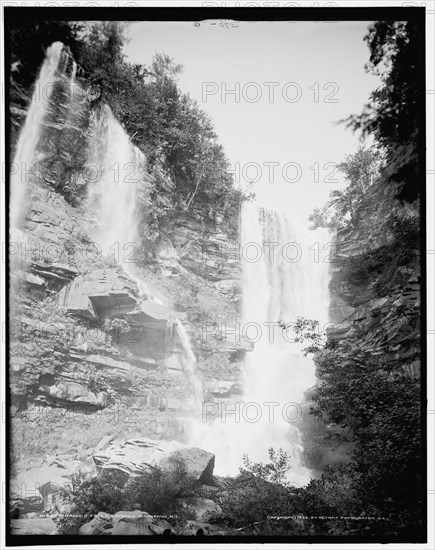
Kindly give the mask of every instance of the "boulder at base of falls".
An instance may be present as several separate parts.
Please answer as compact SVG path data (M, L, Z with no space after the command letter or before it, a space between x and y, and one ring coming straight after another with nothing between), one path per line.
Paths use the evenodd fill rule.
M212 479L215 462L215 455L209 452L199 448L187 446L175 441L159 441L146 438L138 438L120 442L115 442L104 450L93 455L93 459L98 473L109 470L117 470L125 473L132 477L137 477L149 471L154 467L158 466L164 470L170 471L174 466L177 459L184 463L187 473L202 483L212 483Z

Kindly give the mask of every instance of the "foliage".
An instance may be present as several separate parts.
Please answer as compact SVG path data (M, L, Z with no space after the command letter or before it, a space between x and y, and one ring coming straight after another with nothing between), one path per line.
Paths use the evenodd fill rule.
M290 455L281 448L277 451L270 447L268 451L269 457L269 462L265 464L261 462L259 463L254 463L250 460L248 455L243 455L243 467L240 472L248 472L257 477L268 482L273 483L285 484L285 479L287 474L290 469Z
M81 525L89 521L100 511L112 514L124 510L143 510L151 515L168 516L183 512L181 505L176 497L196 495L199 489L197 480L188 473L185 463L175 454L170 458L168 469L163 470L157 466L153 467L139 478L130 478L122 472L103 471L100 475L91 479L86 479L80 474L73 479L71 488L63 490L62 499L68 510L68 514L60 518L61 534L76 534Z
M340 472L346 471L346 484L350 486L347 498L353 502L348 511L354 510L354 514L389 518L389 527L380 522L378 527L366 526L367 529L387 529L398 530L419 529L421 520L421 439L420 380L400 373L395 364L354 347L346 342L325 343L325 334L317 332L318 322L299 318L294 330L300 342L307 338L313 343L305 352L315 352L316 374L319 381L311 395L314 404L310 412L327 424L334 424L346 429L353 443L349 465L336 467L327 474L333 473L328 482L335 493L343 490ZM310 505L313 514L341 515L338 503L323 510L321 503L313 501ZM316 493L324 482L324 478L314 482L302 493L305 504L310 501L312 492ZM349 524L348 529L358 529Z
M348 464L354 447L350 430L344 426L328 422L322 418L312 414L312 410L308 406L302 408L302 417L300 426L303 443L303 460L307 467L316 472L324 472L327 467L335 467ZM312 388L308 393L312 393L316 388Z
M115 317L105 319L103 325L103 330L109 333L111 337L113 343L118 343L122 340L122 336L129 333L131 330L129 323L124 319Z
M128 63L122 49L126 41L126 24L119 22L90 22L81 24L61 22L28 22L15 26L11 31L11 59L14 86L22 96L30 97L30 90L43 59L46 47L54 40L60 40L69 46L80 67L84 85L91 88L95 96L94 103L103 102L108 104L129 135L131 140L146 156L150 178L149 196L139 198L142 216L146 222L142 224L144 239L155 238L159 229L159 223L167 216L175 217L185 212L212 225L223 219L235 231L240 203L246 198L245 193L235 187L224 150L219 143L211 120L194 99L181 91L177 81L183 67L166 54L155 53L151 66Z
M367 72L380 76L381 84L371 95L371 100L360 115L352 115L346 121L348 126L355 130L361 130L364 135L371 133L386 152L385 175L388 180L403 184L399 197L411 201L418 197L419 181L421 175L419 152L423 144L424 136L420 129L424 119L424 87L421 82L421 78L424 73L424 33L418 22L412 20L404 21L389 21L377 21L370 25L368 33L365 38L370 50L370 59L366 67Z
M40 368L41 374L50 373L64 364L66 351L74 344L81 333L86 332L87 327L59 310L56 303L51 302L49 297L45 302L40 302L31 312L31 318L18 310L14 311L15 319L10 328L11 348L11 361L18 360L24 357L32 364ZM17 385L20 386L20 380Z
M418 512L421 508L420 497L421 488L419 474L421 470L420 459L420 381L391 371L391 367L367 353L342 345L317 354L317 375L321 381L313 395L315 403L313 412L329 422L337 423L350 429L355 445L352 455L353 473L353 487L362 508L371 511L371 515L385 516L402 527L409 523L418 522Z
M357 215L358 206L360 205L365 194L372 183L379 173L380 153L374 146L368 148L363 141L361 142L356 152L345 156L345 158L337 167L343 174L347 185L341 190L334 190L330 192L328 204L321 208L316 208L309 217L309 220L312 224L311 229L315 229L319 227L324 227L335 230L344 227L348 221L353 222Z
M322 207L318 207L314 208L313 212L309 215L308 220L311 224L310 229L314 230L318 228L326 228L330 229L334 231L343 227L345 222L336 209L332 208L328 202L327 204Z
M271 447L269 451L269 462L252 463L247 455L243 457L243 465L240 469L240 474L231 489L223 491L219 496L219 503L222 507L224 514L229 520L236 534L259 534L263 535L282 534L287 534L296 530L296 525L291 519L281 520L274 518L292 515L295 511L292 504L292 500L294 496L294 489L290 483L284 480L290 468L290 456L280 448L277 452Z
M307 340L311 344L306 348L304 350L304 354L315 353L321 349L326 343L326 337L324 332L319 330L319 322L315 320L306 319L298 315L296 322L292 323L286 323L280 320L278 323L282 330L288 332L290 328L294 334L294 342L303 342Z
M297 504L302 514L310 516L349 516L353 514L358 514L360 507L353 485L354 479L352 466L341 465L336 467L327 467L319 479L311 481L308 486L298 491L299 496Z
M108 103L115 115L121 122L133 141L146 156L153 183L149 201L145 204L152 232L158 229L159 221L168 215L174 216L187 211L196 217L215 222L217 214L229 220L237 216L239 205L245 195L234 187L229 165L222 147L219 143L210 118L189 95L181 91L176 81L183 68L166 54L156 53L150 66L131 64L126 60L122 50L125 39L125 29L119 22L94 23L84 34L77 61L84 69L89 81L100 87L102 100Z

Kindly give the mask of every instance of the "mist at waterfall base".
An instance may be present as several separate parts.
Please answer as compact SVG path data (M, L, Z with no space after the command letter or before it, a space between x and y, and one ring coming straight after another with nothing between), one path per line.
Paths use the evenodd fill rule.
M305 391L315 384L314 363L302 352L308 343L288 342L295 338L275 325L273 332L271 326L279 321L292 324L299 317L318 320L321 327L327 322L328 302L328 264L315 257L312 247L314 242L325 243L325 235L307 231L289 211L268 210L251 203L242 205L240 239L241 250L247 251L241 257L243 277L243 306L240 339L255 341L254 350L247 353L243 367L243 394L238 406L233 402L216 407L211 403L204 403L202 422L195 426L194 443L216 454L215 473L223 475L238 474L244 454L253 462L269 462L268 448L282 449L290 455L292 465L286 479L295 486L304 486L311 480L311 472L304 464L301 432L298 425Z

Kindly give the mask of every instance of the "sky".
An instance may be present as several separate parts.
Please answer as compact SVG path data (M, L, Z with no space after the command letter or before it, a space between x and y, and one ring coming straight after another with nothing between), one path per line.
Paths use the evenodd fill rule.
M369 22L236 22L221 26L219 22L207 21L197 26L187 22L133 22L128 29L129 42L124 50L130 62L149 64L155 52L165 52L184 67L178 82L182 90L189 93L212 118L219 138L229 158L236 182L244 188L250 183L259 203L267 207L287 209L304 222L312 210L326 203L330 191L343 185L343 179L334 166L357 149L358 137L337 121L360 111L379 82L378 78L366 73L364 67L370 54L364 39Z

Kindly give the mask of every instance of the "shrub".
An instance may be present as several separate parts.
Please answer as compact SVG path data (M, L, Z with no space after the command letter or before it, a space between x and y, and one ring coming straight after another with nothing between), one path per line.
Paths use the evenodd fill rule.
M68 514L59 519L61 534L76 534L81 525L89 521L100 511L112 514L122 510L142 510L152 515L167 516L178 515L182 518L189 516L190 512L183 509L177 498L183 496L197 496L199 492L199 483L193 476L189 475L185 464L180 457L175 454L169 460L169 468L164 470L159 467L153 467L139 478L130 478L122 472L103 471L98 477L88 480L79 474L73 479L71 489L63 491L62 498L68 509Z
M225 490L219 495L219 502L235 534L243 535L250 534L260 534L265 535L294 533L298 528L292 519L275 519L276 516L288 516L293 515L295 510L292 503L295 493L290 484L284 480L290 468L290 456L280 448L277 452L272 447L269 451L269 463L252 463L247 455L243 457L243 465L240 469L241 474L229 490Z

